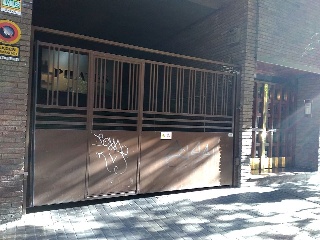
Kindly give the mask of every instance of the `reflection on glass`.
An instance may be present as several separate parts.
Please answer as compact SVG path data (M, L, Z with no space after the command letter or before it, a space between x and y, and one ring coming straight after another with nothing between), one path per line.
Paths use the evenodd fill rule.
M50 47L43 47L41 50L39 66L40 70L40 74L39 90L38 103L50 105L69 106L86 106L86 98L88 86L88 55L75 51L58 49Z

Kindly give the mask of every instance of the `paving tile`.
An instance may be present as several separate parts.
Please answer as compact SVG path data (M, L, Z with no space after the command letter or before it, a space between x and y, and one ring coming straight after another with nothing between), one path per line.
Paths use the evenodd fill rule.
M307 185L307 181L296 184L276 185L272 187L263 187L230 189L213 189L144 198L138 198L110 201L104 203L93 205L92 202L86 206L47 211L27 214L20 220L0 226L0 239L108 239L200 239L289 239L320 239L320 206L319 193L320 185Z

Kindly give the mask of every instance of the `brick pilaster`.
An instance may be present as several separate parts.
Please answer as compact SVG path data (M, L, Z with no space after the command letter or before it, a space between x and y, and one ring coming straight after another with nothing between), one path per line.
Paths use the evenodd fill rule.
M14 21L21 29L21 40L16 44L20 46L20 61L17 62L5 60L0 60L0 223L2 223L20 218L22 214L23 194L23 182L24 162L26 151L26 132L27 110L28 87L29 69L30 45L31 24L32 10L32 1L22 1L22 14L21 16L0 12L0 19Z

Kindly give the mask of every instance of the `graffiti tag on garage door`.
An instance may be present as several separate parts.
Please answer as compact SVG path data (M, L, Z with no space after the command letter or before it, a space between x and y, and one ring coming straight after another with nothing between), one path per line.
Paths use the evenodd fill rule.
M129 152L129 148L125 145L121 144L121 142L117 139L112 138L110 137L106 137L105 138L103 134L94 134L94 135L97 139L97 143L91 145L94 145L98 147L99 151L96 152L96 156L97 155L99 159L103 159L105 161L105 165L108 172L116 174L123 174L127 169L127 161Z

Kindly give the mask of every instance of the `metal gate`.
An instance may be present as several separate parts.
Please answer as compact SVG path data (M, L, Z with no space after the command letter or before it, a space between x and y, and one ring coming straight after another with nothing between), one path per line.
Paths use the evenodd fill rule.
M236 76L233 72L202 69L120 56L40 42L37 46L34 93L34 114L31 129L33 139L32 143L31 194L31 206L83 200L87 198L165 191L193 188L227 185L232 185L233 167L233 140Z
M292 167L295 137L295 124L291 116L296 110L296 94L293 87L290 83L283 84L277 83L265 82L256 80L254 90L253 124L252 152L251 157L251 169L253 173L280 171L281 168Z

